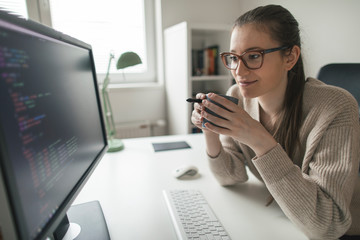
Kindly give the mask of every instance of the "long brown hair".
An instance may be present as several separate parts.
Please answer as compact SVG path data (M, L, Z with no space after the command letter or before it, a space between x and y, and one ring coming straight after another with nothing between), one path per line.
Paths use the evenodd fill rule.
M302 119L303 94L305 82L305 77L302 57L301 55L293 68L288 73L288 82L282 110L279 114L274 135L275 139L281 144L289 156L290 158L294 153L296 148L300 146L299 135ZM269 5L259 7L247 12L238 18L235 22L233 28L240 27L246 24L251 23L265 31L267 31L273 39L279 42L281 46L289 46L289 49L282 50L282 54L288 54L292 47L296 45L301 48L300 32L298 23L291 13L286 9L278 5Z

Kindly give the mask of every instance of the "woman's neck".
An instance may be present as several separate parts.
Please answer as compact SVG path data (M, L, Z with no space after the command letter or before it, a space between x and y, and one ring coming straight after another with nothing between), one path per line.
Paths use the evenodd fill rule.
M260 122L267 128L273 128L276 122L283 107L284 100L285 98L286 86L284 86L276 90L275 92L270 92L262 96L259 96L258 99L260 110Z
M260 112L260 116L264 115L269 117L272 118L273 118L278 115L278 114L281 110L283 106L283 103L284 97L277 99L272 98L271 100L266 100L259 98Z

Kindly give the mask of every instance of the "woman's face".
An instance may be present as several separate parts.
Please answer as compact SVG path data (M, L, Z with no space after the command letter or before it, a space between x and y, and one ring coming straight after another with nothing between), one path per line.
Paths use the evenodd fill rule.
M252 98L265 96L274 97L284 96L287 84L287 69L285 63L285 57L283 57L280 51L264 54L263 64L261 68L253 70L247 68L241 60L236 70L231 70L231 72L242 94L246 98ZM268 33L264 31L261 31L252 24L246 24L242 26L234 28L231 36L230 51L239 55L250 49L267 49L281 47L279 43L272 39Z

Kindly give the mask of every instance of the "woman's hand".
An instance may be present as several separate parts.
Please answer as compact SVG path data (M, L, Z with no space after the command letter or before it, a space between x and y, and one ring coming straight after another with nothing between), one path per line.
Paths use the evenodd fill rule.
M204 131L206 131L207 130L202 127L203 117L201 116L201 112L204 108L202 105L202 103L194 103L194 109L192 113L191 120L192 123L197 127L203 130ZM206 99L206 94L202 93L198 93L196 96L197 99Z
M215 126L209 122L205 123L205 126L208 131L229 136L246 145L253 149L257 156L261 156L276 146L277 142L269 132L265 129L261 123L253 119L249 114L236 104L214 93L209 93L207 96L213 101L222 105L229 110L226 110L216 105L207 100L202 100L202 108L199 108L201 117L197 116L198 111L194 118L199 119L205 118L220 127ZM206 112L205 107L217 114L225 118L224 120Z
M209 131L207 128L203 128L202 126L203 120L204 119L201 115L201 113L206 110L205 109L202 103L194 103L194 109L192 113L191 120L192 123L203 131L204 135L205 135L206 147L207 154L212 157L216 157L220 153L221 147L221 143L219 139L219 134L213 131ZM206 95L203 93L198 93L196 96L197 99L206 99Z

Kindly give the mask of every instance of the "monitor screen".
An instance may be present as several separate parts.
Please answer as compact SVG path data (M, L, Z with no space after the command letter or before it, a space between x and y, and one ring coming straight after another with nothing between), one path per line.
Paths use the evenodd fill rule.
M59 222L107 148L106 134L104 127L91 46L48 28L30 21L9 16L5 13L0 13L0 104L1 174L6 196L10 206L10 213L19 239L36 239L44 237L51 225Z

